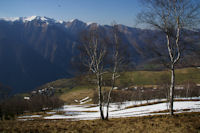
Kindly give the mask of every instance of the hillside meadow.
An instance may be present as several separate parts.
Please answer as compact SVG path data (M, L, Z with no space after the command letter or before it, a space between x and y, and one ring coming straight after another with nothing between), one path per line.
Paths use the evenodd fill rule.
M137 133L179 133L196 133L200 132L200 113L186 113L182 114L179 114L172 117L168 115L152 116L141 117L123 118L111 119L108 121L97 120L79 121L54 120L43 120L23 121L0 121L0 132L5 133L61 133L115 133L128 133L132 132Z
M74 99L80 99L88 96L92 98L94 93L95 93L96 87L95 81L93 75L82 75L77 77L69 79L60 79L46 84L38 88L44 88L50 86L52 86L56 88L56 95L57 95L64 101L68 103L74 102ZM148 87L152 87L156 85L161 85L166 84L170 82L170 71L166 70L162 70L164 71L137 71L119 72L120 76L117 80L115 85L122 89L124 88L138 86ZM176 69L176 85L178 85L187 84L188 82L196 84L200 84L200 69L198 68L191 67L189 68ZM109 85L110 87L111 74L107 73L104 76L104 88L105 90L110 88Z

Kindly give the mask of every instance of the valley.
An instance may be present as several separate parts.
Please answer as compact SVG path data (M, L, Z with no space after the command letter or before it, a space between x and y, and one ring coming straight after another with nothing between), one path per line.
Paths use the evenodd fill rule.
M32 1L22 0L0 0L0 122L0 133L200 133L200 14L200 1L196 0L104 0L99 1L89 0L36 0Z

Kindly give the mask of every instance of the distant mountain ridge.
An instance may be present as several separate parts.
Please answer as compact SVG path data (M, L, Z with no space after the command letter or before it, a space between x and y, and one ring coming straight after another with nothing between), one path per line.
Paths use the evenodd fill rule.
M40 20L47 23L63 23L63 21L57 21L54 19L43 16L32 16L28 17L9 17L5 18L7 17L3 18L0 18L0 20L8 21L13 22L17 21L21 21L25 23L25 22L29 22L35 20Z
M75 70L73 64L73 62L78 53L77 47L80 43L80 35L84 30L88 30L94 26L101 28L105 36L109 36L112 29L112 27L108 25L100 25L96 23L86 23L76 19L67 22L63 21L58 21L51 18L38 16L32 16L30 17L6 18L0 18L0 82L13 88L15 88L15 92L21 92L28 91L47 82L66 77L73 77ZM122 39L123 43L129 50L131 54L132 60L136 65L140 65L153 59L154 55L150 51L145 49L147 42L144 38L152 38L156 35L159 35L158 31L134 28L123 25L119 25L120 31L122 34Z
M0 20L10 22L20 22L27 23L33 21L38 21L48 24L66 24L66 26L68 26L72 24L78 25L76 24L82 24L88 26L93 24L95 23L91 22L86 23L80 20L76 19L68 20L70 21L57 20L44 16L31 16L29 17L10 17L0 18ZM96 22L95 24L97 24Z

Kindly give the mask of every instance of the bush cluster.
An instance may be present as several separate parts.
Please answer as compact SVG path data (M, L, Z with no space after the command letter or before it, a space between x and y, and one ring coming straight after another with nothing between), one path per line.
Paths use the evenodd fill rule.
M59 99L58 97L54 96L50 97L43 95L35 95L30 98L30 100L26 100L22 97L16 96L6 100L0 102L0 119L2 120L15 119L16 116L20 114L22 114L26 112L38 112L48 110L55 108L58 108L64 105L64 102Z
M166 85L161 85L160 87L156 89L152 88L138 87L137 89L131 88L129 88L125 90L113 90L111 94L111 102L120 102L131 101L148 100L146 101L153 99L167 99L168 101L169 95L169 85L164 84ZM185 84L187 85L183 85L183 89L175 89L175 97L193 97L200 96L200 87L197 86L193 84ZM98 102L98 93L96 90L93 95L93 101L96 105ZM108 91L109 90L102 92L104 93L104 97L103 99L106 104L107 99Z

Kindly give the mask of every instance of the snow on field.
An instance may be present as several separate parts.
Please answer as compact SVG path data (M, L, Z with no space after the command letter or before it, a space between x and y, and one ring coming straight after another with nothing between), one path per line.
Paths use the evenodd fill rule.
M160 111L164 111L168 109L168 104L166 103L160 103L144 106L135 107L131 107L131 106L144 104L148 102L146 101L127 101L129 102L117 103L113 103L110 105L109 112L109 116L110 118L129 117L146 116L151 115L168 114L166 113L159 112ZM62 109L52 110L55 112L63 112L62 115L57 114L53 114L50 116L42 117L45 119L58 119L77 120L87 120L98 119L100 118L99 107L95 104L86 104L84 105L64 105ZM175 102L174 103L174 110L176 110L176 112L174 113L189 112L200 112L200 101L177 101ZM154 100L149 100L148 103L160 102L165 101L165 99L161 99L161 100L156 99ZM200 99L200 97L195 97L197 98L191 98L194 99ZM187 100L187 98L183 98L181 99ZM106 110L107 109L103 110L106 111Z
M109 111L110 110L109 116L113 118L126 117L144 116L162 114L167 114L165 113L156 113L156 112L165 110L168 108L168 104L166 103L161 103L145 106L138 107L126 108L135 105L145 104L147 101L127 101L129 102L119 103L115 103L111 104ZM99 112L99 108L97 105L93 104L90 104L86 105L66 105L59 111L64 111L65 113L65 115L54 115L46 117L43 118L45 119L66 119L79 120L83 120L98 119L100 116L98 110ZM200 101L176 101L178 102L174 102L174 110L178 111L175 113L188 112L199 112L200 110ZM154 100L150 100L148 103L163 101L165 101L165 99L161 99L161 100L156 99ZM187 100L187 98L182 98L185 100ZM198 97L194 99L199 99L199 97Z
M158 104L150 105L146 106L136 107L124 109L119 109L115 104L111 105L110 110L110 117L114 118L125 117L145 116L151 115L163 114L165 113L156 113L154 112L163 111L167 109L167 107L166 103L160 103ZM64 119L81 120L85 120L98 119L100 116L98 111L98 107L94 107L88 108L86 105L81 107L82 106L72 105L65 105L63 110L61 111L65 111L66 115L54 115L46 117L43 118L46 119ZM175 113L186 112L199 112L200 110L200 101L183 101L179 102L174 102L174 109L178 111ZM71 115L67 115L68 112L73 112L75 113ZM191 110L186 110L189 109Z
M77 103L84 104L89 102L93 100L91 98L87 96L87 97L84 98L79 101L75 99L74 101Z
M40 115L28 115L26 116L21 116L17 118L37 118L42 116Z

